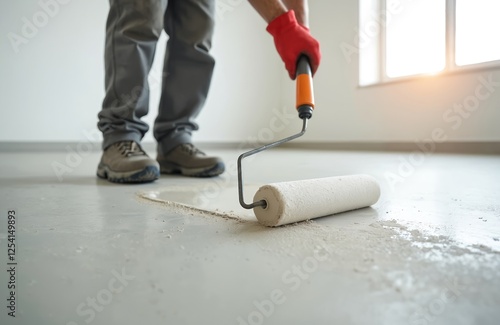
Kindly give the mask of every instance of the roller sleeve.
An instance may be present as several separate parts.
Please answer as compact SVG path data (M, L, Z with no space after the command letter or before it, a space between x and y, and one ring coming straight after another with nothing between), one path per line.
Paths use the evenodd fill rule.
M347 176L313 179L298 181L276 183L263 186L257 191L254 197L254 201L266 200L267 204L266 208L255 207L254 212L259 222L266 226L274 227L344 212L370 206L376 203L380 196L380 188L375 178L368 175L351 175Z

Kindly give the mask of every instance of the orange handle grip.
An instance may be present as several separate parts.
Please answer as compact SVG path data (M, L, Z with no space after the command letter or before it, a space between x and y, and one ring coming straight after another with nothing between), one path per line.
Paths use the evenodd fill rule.
M302 55L299 59L297 64L296 85L296 107L298 112L299 118L304 119L311 119L315 105L314 102L314 95L312 77L312 73L310 65L307 56Z
M298 109L302 106L309 106L314 109L315 106L314 101L314 97L312 77L309 73L298 74L296 80L296 108Z

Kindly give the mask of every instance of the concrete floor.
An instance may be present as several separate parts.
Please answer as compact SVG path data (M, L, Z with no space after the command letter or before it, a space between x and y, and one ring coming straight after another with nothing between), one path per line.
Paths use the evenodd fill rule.
M262 228L236 201L235 151L218 151L228 164L228 172L219 178L202 180L177 177L163 177L153 184L129 186L111 184L94 177L99 153L83 154L80 159L69 153L0 153L0 262L2 269L7 269L7 218L9 210L15 210L17 226L16 241L16 319L9 318L7 307L9 272L0 272L1 324L125 324L498 324L500 314L500 156L412 155L405 153L375 153L278 150L260 155L245 165L248 198L252 197L256 186L270 182L361 173L371 174L380 180L383 196L374 207L275 229ZM216 214L149 200L145 196L160 201L170 199L205 209L218 209Z

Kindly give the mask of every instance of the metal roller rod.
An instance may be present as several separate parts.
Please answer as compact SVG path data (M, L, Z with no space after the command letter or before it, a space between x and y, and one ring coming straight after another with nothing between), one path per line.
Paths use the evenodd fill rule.
M306 132L308 119L303 117L303 124L301 132L291 136L269 144L263 146L244 153L240 155L237 162L238 174L238 183L239 201L241 206L246 209L252 209L258 206L265 208L267 207L267 201L263 200L249 204L244 202L243 186L242 165L242 160L247 157L251 156L260 152L290 141L300 137Z

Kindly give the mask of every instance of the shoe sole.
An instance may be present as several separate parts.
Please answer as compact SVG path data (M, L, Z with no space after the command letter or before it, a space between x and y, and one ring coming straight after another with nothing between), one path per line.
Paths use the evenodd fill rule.
M220 162L214 165L209 167L199 168L186 168L172 163L164 162L159 161L160 165L160 170L161 174L180 174L184 176L204 178L213 177L217 176L221 174L225 171L225 167L224 163Z
M102 179L106 179L111 182L118 183L145 183L152 182L156 180L160 177L160 172L156 166L148 166L142 170L138 170L129 172L115 172L111 170L106 166L99 165L97 172L97 176Z

